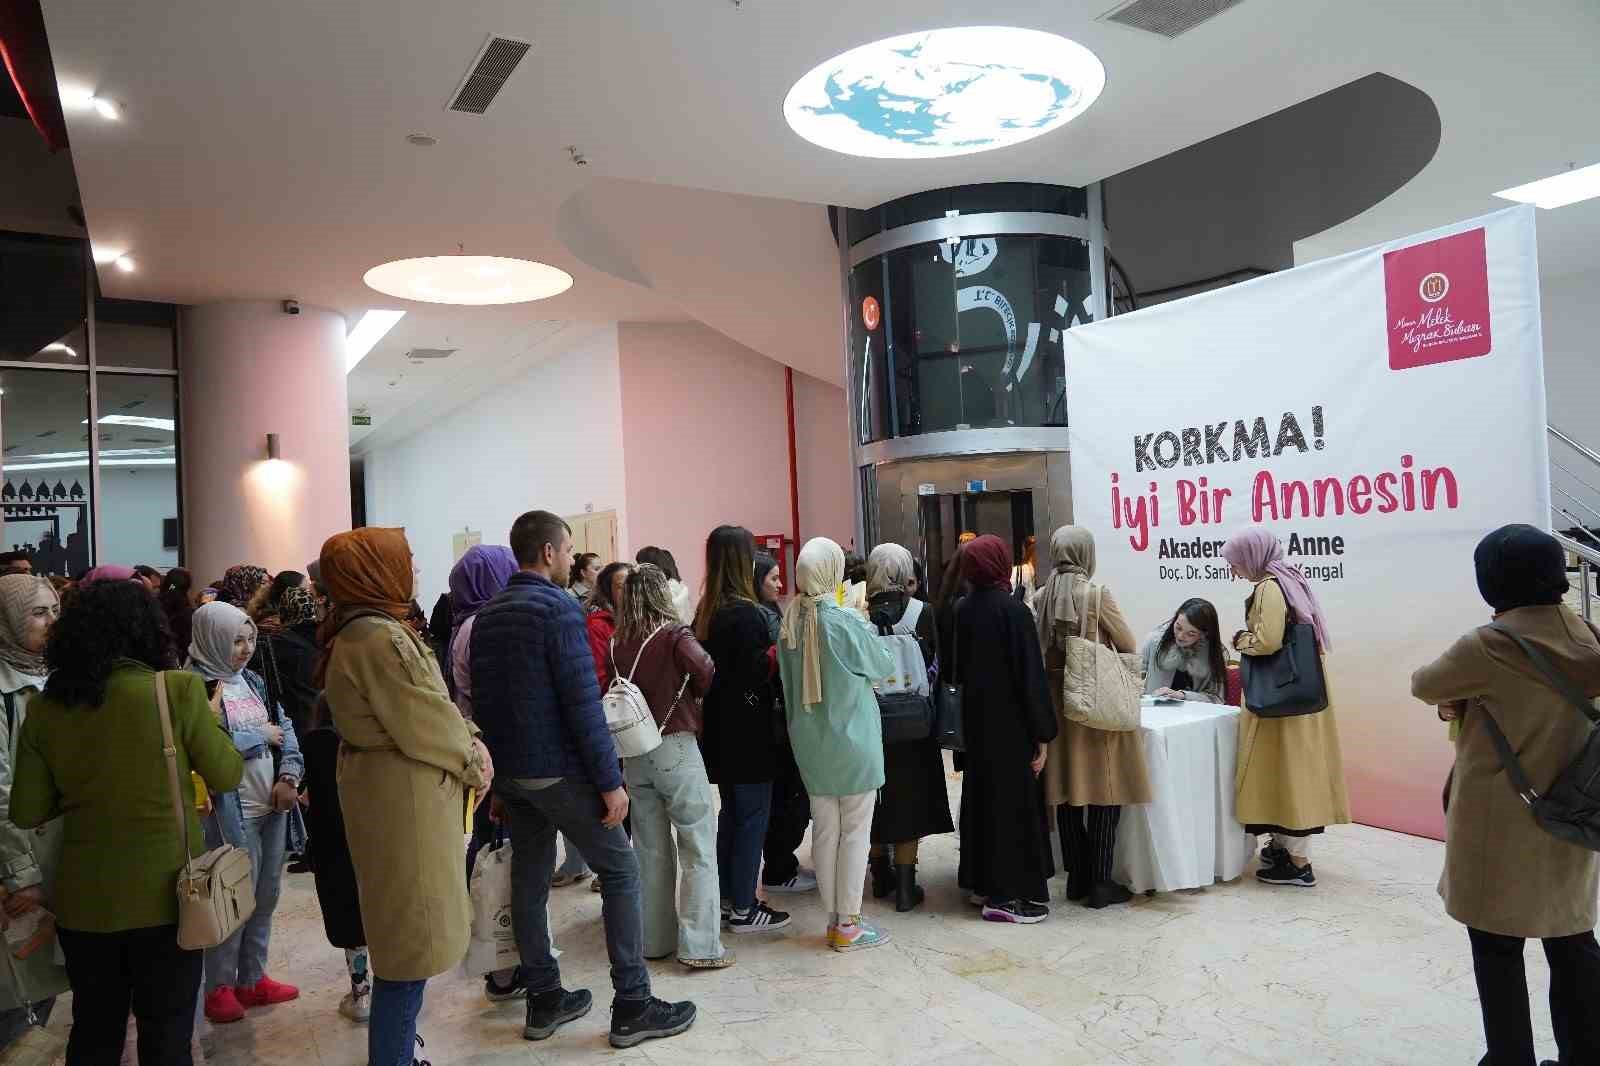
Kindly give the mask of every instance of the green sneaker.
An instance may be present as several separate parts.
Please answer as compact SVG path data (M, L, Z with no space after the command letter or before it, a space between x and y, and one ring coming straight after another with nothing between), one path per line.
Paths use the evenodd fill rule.
M890 937L887 931L878 928L858 916L853 916L831 929L828 938L829 944L835 951L846 952L879 946L888 942Z

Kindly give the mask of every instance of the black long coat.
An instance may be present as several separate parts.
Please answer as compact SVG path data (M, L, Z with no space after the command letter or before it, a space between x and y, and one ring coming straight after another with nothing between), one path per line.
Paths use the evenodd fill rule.
M356 948L367 945L356 881L347 841L337 781L338 735L331 727L324 726L305 733L301 742L306 764L305 784L310 798L307 810L308 841L318 900L328 941L335 947Z
M935 736L919 741L884 746L885 781L874 810L871 837L872 844L899 844L953 831L941 749ZM901 620L908 606L905 595L891 592L873 599L870 605L873 623L893 626ZM924 604L918 619L916 635L926 660L932 664L937 639L933 607Z
M974 590L956 611L954 649L957 679L962 685L966 751L961 820L961 884L980 894L998 899L1047 900L1047 880L1054 870L1047 833L1042 789L1030 766L1038 744L1049 742L1058 733L1032 614L1005 591L993 587Z
M722 608L712 617L708 638L702 643L717 669L703 704L703 730L699 741L710 781L715 784L753 784L773 781L777 773L778 753L775 725L775 705L771 650L775 642L769 632L766 612L750 601L737 601Z

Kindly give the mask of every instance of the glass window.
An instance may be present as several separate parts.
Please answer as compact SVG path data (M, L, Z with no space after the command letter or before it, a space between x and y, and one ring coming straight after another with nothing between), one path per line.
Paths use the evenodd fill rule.
M95 306L96 338L96 362L98 367L131 367L145 369L173 369L175 365L175 339L176 309L175 305L98 297Z
M179 546L174 532L179 526L179 500L176 458L176 381L173 377L98 373L100 496L99 509L101 557L106 561L129 565L146 564L163 570L179 564Z
M959 355L954 271L948 243L930 242L893 251L881 257L887 301L888 342L896 391L897 436L957 428L961 418Z
M88 374L74 371L0 368L0 444L4 444L0 467L0 513L4 520L2 541L8 550L28 550L34 555L34 572L79 577L91 566L91 484L88 447Z
M894 435L892 424L892 386L888 380L887 333L884 323L885 310L882 261L876 258L862 264L850 273L850 393L857 405L854 412L860 444L880 440Z
M0 232L0 360L87 364L87 352L84 336L86 296L86 271L82 241Z

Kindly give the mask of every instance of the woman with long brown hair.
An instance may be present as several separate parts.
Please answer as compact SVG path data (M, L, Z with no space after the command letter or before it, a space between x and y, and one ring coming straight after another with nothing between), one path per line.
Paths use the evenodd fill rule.
M701 743L710 781L717 785L722 802L717 831L717 858L722 905L734 933L761 933L787 926L791 916L756 899L756 887L778 761L774 703L775 646L754 586L754 539L749 530L735 526L720 526L711 533L706 543L706 578L695 621L695 635L711 657L717 670L704 704L704 729Z

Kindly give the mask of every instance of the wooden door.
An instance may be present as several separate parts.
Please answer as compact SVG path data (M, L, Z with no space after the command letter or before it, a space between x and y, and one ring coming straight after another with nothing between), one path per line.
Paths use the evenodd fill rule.
M574 553L590 552L598 555L603 565L617 560L617 520L615 511L603 511L568 517L566 520L573 530Z

